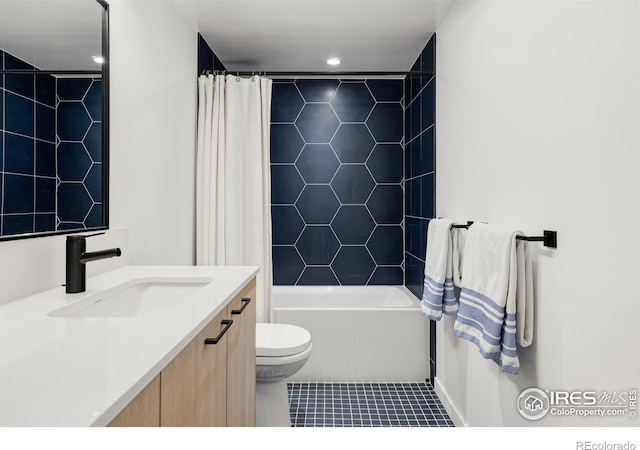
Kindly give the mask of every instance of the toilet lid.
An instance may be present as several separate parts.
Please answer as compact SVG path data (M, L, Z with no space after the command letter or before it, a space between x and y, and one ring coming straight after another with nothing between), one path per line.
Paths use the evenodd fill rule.
M311 344L311 334L305 329L297 326L286 324L256 323L256 357L281 356L287 356L300 353L308 349Z

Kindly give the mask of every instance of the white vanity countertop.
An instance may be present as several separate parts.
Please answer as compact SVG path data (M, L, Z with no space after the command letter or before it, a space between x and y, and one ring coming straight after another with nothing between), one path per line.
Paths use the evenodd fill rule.
M98 426L107 425L188 343L236 295L241 291L258 271L256 267L127 266L87 279L87 292L67 295L61 287L0 305L0 426ZM107 318L49 317L51 311L130 280L144 277L207 277L215 280L184 301L147 317L111 317Z

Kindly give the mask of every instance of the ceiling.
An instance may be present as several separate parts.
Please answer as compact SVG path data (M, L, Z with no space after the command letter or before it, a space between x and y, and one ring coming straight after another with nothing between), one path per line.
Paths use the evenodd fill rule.
M408 71L430 36L435 31L450 9L455 0L170 0L193 23L229 70L270 71L321 71L332 70L325 62L330 55L340 57L343 62L335 71ZM0 0L0 47L43 70L94 70L99 69L90 57L101 53L101 8L95 0Z
M0 0L0 48L29 63L42 70L99 70L100 66L91 60L91 56L101 54L102 7L94 0Z
M342 59L342 64L333 70L348 71L408 71L429 38L450 10L454 0L203 0L175 0L176 5L197 25L198 30L230 71L326 71L332 69L325 62L328 57L335 56Z

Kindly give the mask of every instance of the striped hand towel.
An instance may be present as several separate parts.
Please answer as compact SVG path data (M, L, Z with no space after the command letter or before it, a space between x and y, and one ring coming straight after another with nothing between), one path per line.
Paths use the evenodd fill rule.
M457 310L458 305L454 292L452 269L452 243L450 230L453 222L447 219L432 219L428 224L423 295L421 306L422 315L431 320L440 320L443 312L447 314L454 314Z
M454 326L454 334L476 344L482 356L497 363L505 373L519 374L519 362L516 345L526 346L530 344L532 339L533 309L533 294L530 262L526 263L528 254L526 242L516 243L517 231L501 229L487 224L474 224L469 229L466 239L462 286L459 309Z

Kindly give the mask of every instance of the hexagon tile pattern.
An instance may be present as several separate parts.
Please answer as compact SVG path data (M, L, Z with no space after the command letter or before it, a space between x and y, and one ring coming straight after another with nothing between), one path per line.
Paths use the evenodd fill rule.
M402 218L396 215L403 205L403 102L404 82L400 80L274 80L271 133L273 255L274 285L329 285L404 284Z
M7 74L0 78L0 145L0 181L5 187L0 202L0 234L6 235L24 233L93 228L103 225L102 188L102 83L101 78L55 78L46 74ZM0 50L0 69L38 69Z
M97 227L103 225L102 204L102 143L101 139L102 121L102 83L100 79L78 78L59 79L57 85L57 143L56 150L58 166L57 213L56 228L60 230L79 229Z

